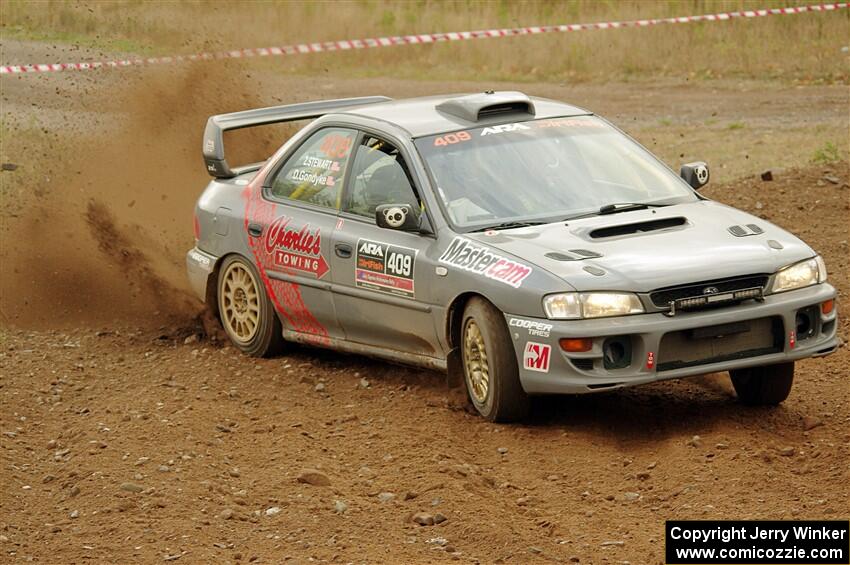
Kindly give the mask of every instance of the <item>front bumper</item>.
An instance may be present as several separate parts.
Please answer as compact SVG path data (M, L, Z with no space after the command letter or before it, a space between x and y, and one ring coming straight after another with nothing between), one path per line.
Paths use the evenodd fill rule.
M529 393L583 393L747 367L773 364L832 353L838 346L836 308L827 314L822 313L820 305L836 296L835 288L825 283L803 289L766 296L763 302L748 301L735 306L694 312L682 312L672 317L657 313L585 320L557 321L506 314L506 321L515 347L522 386ZM559 345L560 338L592 338L592 350L582 353L566 353ZM620 350L631 350L624 364L605 360L605 349L616 341ZM798 337L798 314L808 316L810 327ZM757 333L765 329L770 332L769 344L759 343ZM715 326L724 326L733 336L711 334ZM729 351L730 344L741 344L741 351Z
M207 284L209 277L214 270L217 258L195 247L187 253L186 258L187 275L191 286L196 295L204 302L206 299Z

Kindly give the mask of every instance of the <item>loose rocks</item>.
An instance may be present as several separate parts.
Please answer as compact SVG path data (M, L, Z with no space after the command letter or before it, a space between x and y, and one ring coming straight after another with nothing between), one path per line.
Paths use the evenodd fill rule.
M331 479L324 473L315 469L303 469L296 479L300 483L309 484L315 486L331 486Z

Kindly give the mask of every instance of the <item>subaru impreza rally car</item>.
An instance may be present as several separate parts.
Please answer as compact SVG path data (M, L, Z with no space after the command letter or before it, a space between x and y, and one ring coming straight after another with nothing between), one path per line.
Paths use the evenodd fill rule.
M234 345L250 356L278 354L288 340L443 370L464 380L471 402L482 416L494 421L515 420L527 414L531 394L584 393L728 370L739 399L748 404L777 404L789 396L796 360L829 354L837 348L835 290L828 282L824 262L807 244L774 224L703 197L697 190L709 181L709 168L702 162L683 165L679 176L612 124L580 108L518 92L479 93L392 101L384 97L353 98L259 109L210 117L203 138L204 161L213 179L197 203L194 222L196 245L187 255L188 275L196 292L218 316ZM312 120L263 163L232 168L225 156L225 131L294 120Z

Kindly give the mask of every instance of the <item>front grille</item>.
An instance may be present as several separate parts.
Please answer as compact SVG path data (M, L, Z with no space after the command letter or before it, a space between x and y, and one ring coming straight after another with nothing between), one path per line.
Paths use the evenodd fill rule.
M571 363L578 369L586 371L590 371L593 370L593 359L583 358L579 359L570 359Z
M675 369L759 356L782 351L784 340L783 324L781 318L773 317L667 333L662 338L659 346L657 370L661 372Z
M655 306L661 308L669 308L671 302L683 299L694 298L699 298L710 295L704 291L711 288L711 294L720 294L742 290L758 288L764 288L768 280L768 275L759 274L749 276L714 280L678 286L659 289L650 293L650 298Z

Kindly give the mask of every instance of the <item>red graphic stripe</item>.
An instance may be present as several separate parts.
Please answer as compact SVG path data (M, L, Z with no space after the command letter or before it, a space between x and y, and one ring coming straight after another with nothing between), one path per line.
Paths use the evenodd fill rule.
M262 240L248 236L248 241L268 295L278 312L285 318L288 327L300 333L312 335L318 344L325 345L329 343L329 335L326 328L316 319L306 304L297 284L268 277L267 270L274 269L273 256L265 251ZM254 222L269 226L275 218L274 205L263 200L259 191L249 184L243 193L246 200L244 227L246 234L249 223Z

